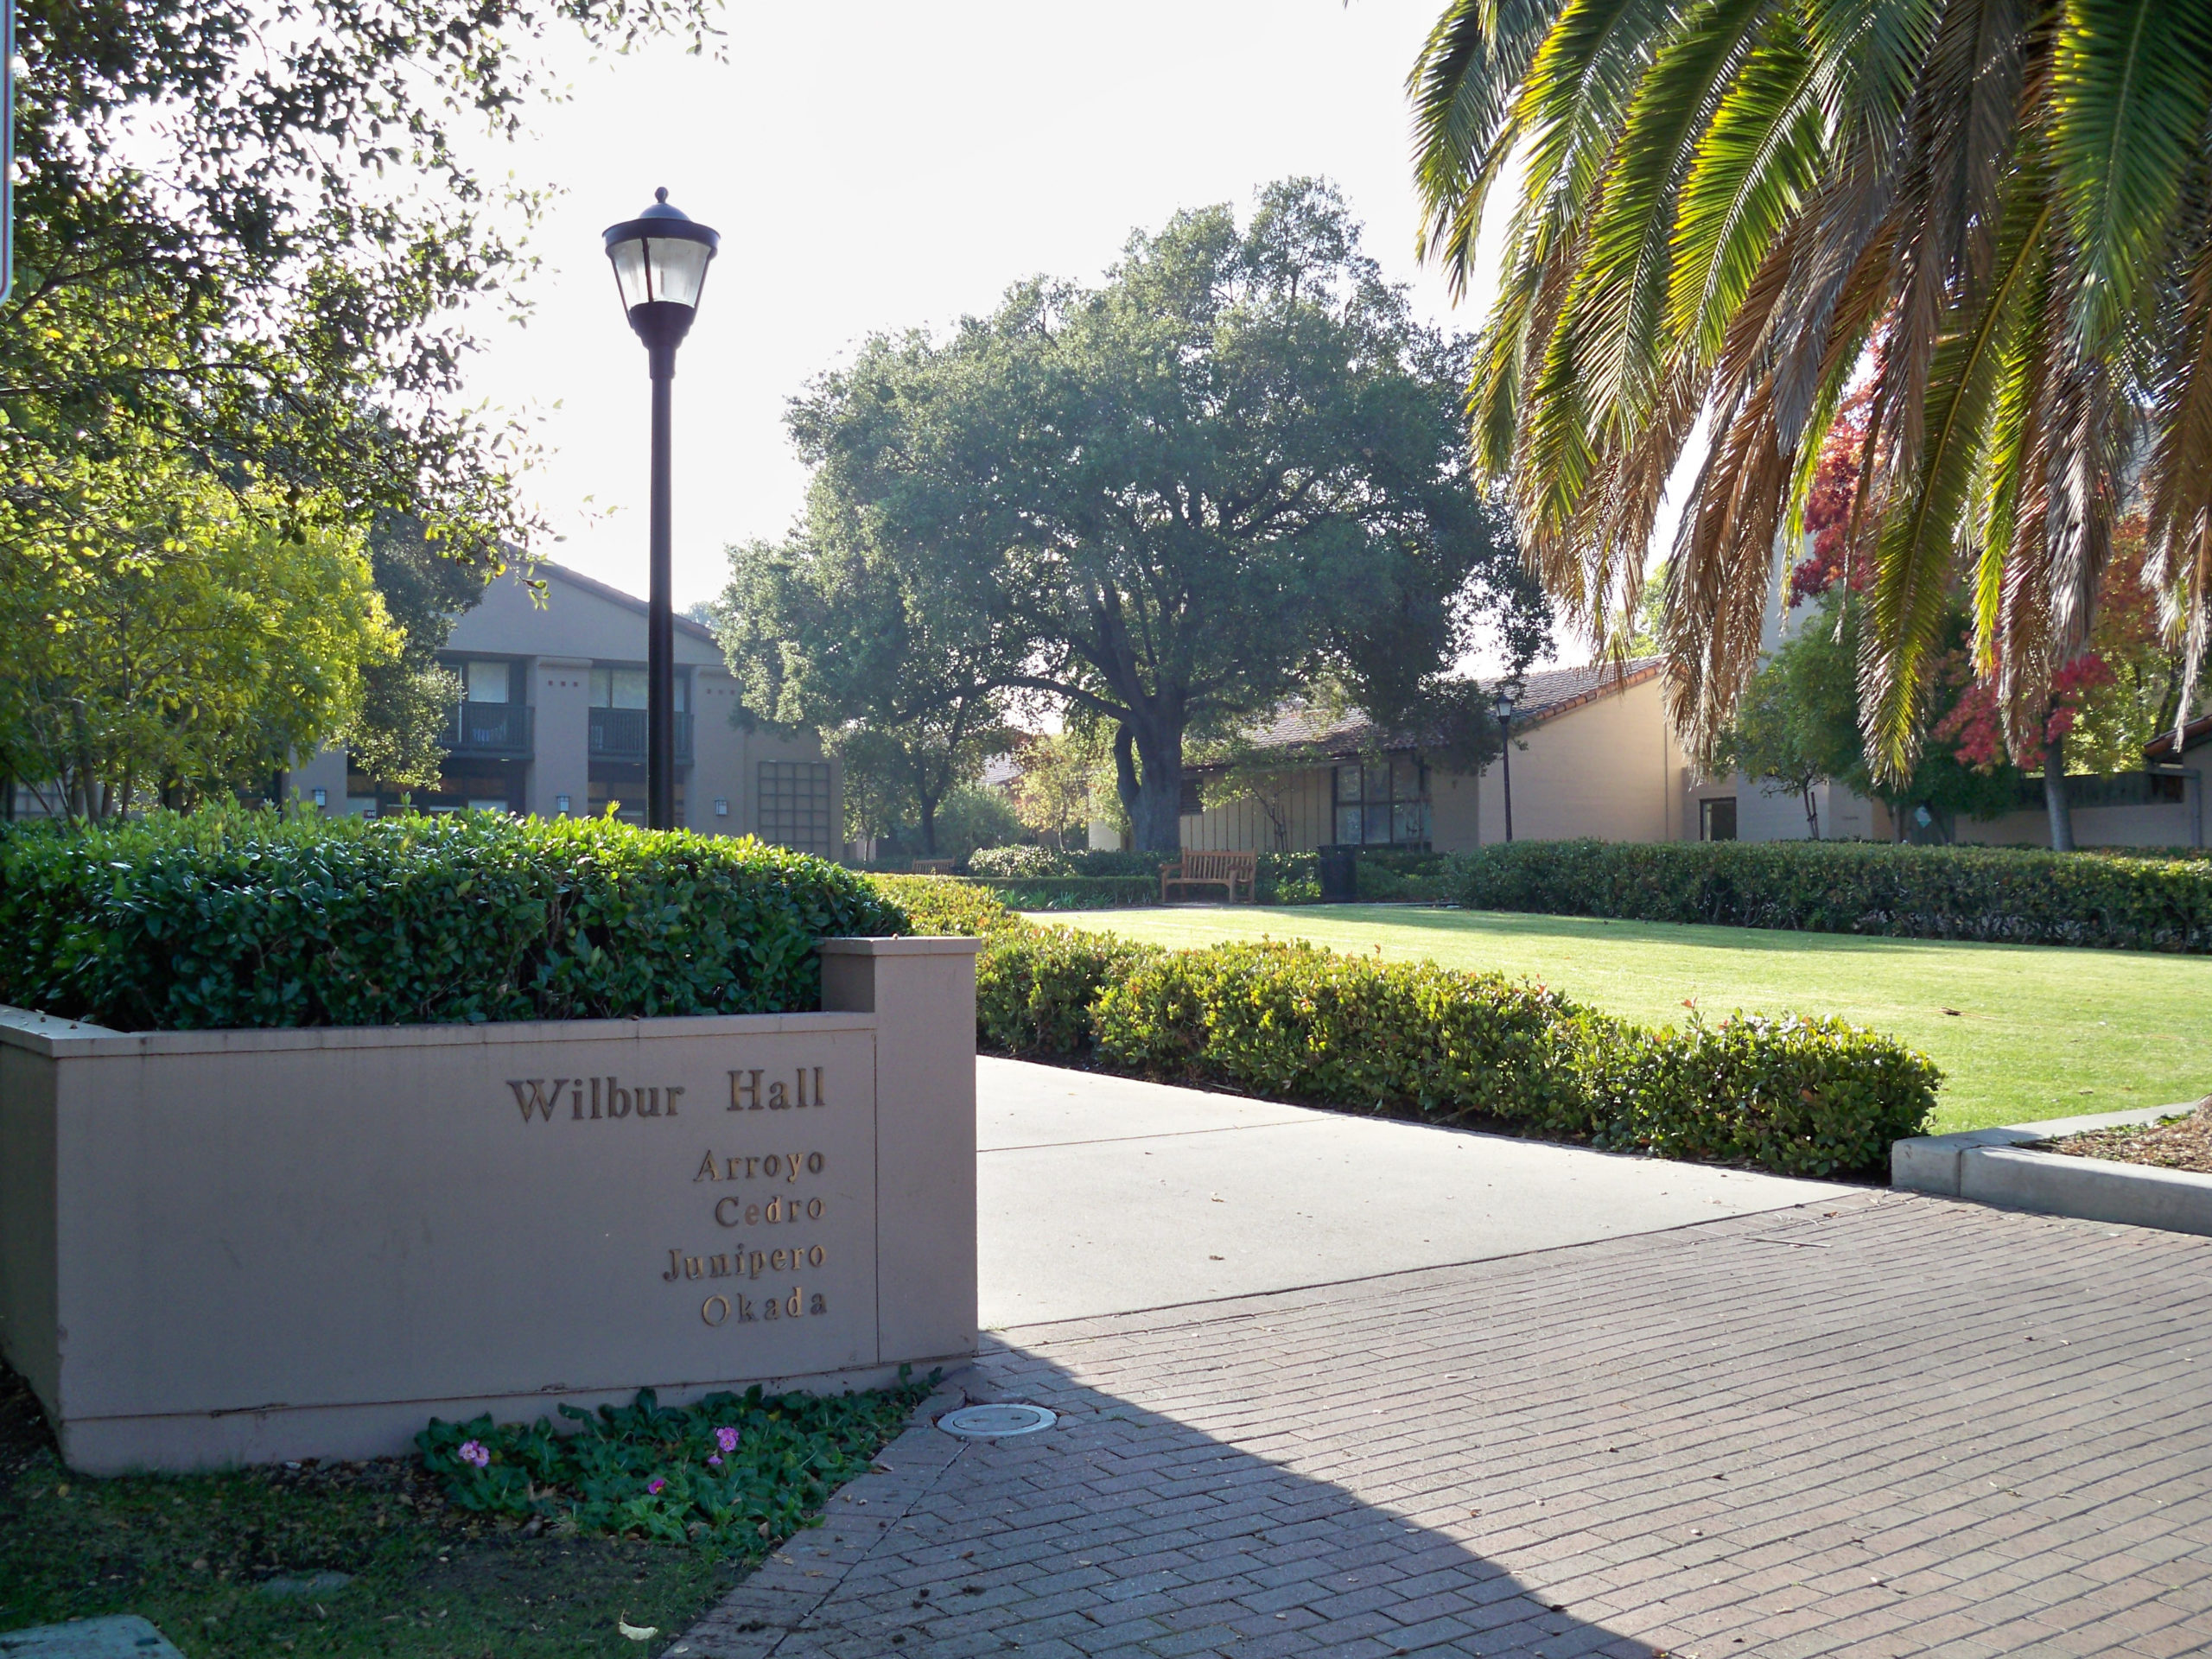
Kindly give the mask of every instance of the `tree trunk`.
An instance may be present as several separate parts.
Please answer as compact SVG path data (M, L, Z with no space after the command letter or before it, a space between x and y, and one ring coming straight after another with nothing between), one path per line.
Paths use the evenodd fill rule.
M1132 825L1135 850L1173 853L1181 850L1179 823L1182 777L1180 724L1162 720L1133 730L1126 724L1116 734L1117 779ZM1126 768L1128 746L1122 734L1128 733L1136 753L1137 773L1132 778Z
M1808 785L1801 791L1802 798L1808 821L1809 839L1818 842L1821 838L1816 798L1813 785Z
M923 846L923 853L925 857L937 856L935 819L938 802L936 797L922 793L918 796L919 811L919 828Z
M2044 759L2044 785L2052 849L2056 851L2073 851L2075 845L2069 802L2063 768L2063 743L2058 739L2045 741Z

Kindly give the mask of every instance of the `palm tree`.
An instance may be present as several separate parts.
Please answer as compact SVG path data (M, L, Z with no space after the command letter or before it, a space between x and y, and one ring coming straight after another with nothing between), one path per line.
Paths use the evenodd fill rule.
M1708 754L1753 670L1777 544L1793 547L1824 437L1846 393L1872 376L1871 423L1851 529L1852 557L1870 561L1859 670L1861 721L1884 775L1910 772L1936 664L1946 601L1964 590L1975 619L1977 668L1997 686L2014 753L2032 753L2050 678L2088 637L2117 518L2138 500L2150 519L2150 569L2193 686L2212 622L2212 0L1451 0L1411 77L1425 255L1464 293L1488 195L1518 177L1503 275L1469 396L1478 453L1511 484L1538 573L1565 614L1603 647L1619 650L1667 480L1702 421L1710 440L1668 568L1662 638L1675 662L1671 711L1686 740Z

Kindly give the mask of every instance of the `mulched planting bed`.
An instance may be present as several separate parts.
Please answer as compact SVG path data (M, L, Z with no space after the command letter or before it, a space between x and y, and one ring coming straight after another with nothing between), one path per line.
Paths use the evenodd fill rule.
M324 1654L405 1659L651 1659L718 1601L781 1535L753 1534L740 1550L590 1535L571 1516L474 1514L452 1501L450 1483L416 1457L257 1468L208 1475L85 1478L63 1468L35 1398L19 1377L0 1366L0 1631L119 1612L150 1619L188 1659ZM848 1427L840 1473L857 1473L911 1404L910 1389L853 1400L880 1428L863 1448Z
M2212 1174L2212 1098L2209 1098L2187 1116L2156 1124L2103 1129L2044 1143L2037 1149L2064 1154Z

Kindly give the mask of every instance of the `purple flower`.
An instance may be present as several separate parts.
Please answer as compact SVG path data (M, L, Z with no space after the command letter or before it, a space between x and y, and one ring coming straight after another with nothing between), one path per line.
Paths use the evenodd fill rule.
M663 1478L656 1476L649 1480L646 1484L646 1489L649 1494L658 1495L664 1488L666 1483Z
M707 1461L709 1466L720 1467L724 1460L719 1454L710 1454Z
M716 1428L715 1432L716 1442L722 1452L731 1452L737 1449L740 1436L737 1429L732 1427L724 1426Z
M461 1460L480 1469L487 1466L491 1459L490 1452L479 1441L471 1440L463 1443L458 1449L457 1454Z

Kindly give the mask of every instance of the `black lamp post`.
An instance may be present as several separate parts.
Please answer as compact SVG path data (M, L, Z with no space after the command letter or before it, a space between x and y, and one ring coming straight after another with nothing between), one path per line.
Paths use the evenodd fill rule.
M1510 722L1516 704L1510 689L1502 686L1495 695L1494 709L1501 728L1505 842L1512 842L1513 836L1510 757L1511 747Z
M662 830L676 828L671 474L671 387L677 349L694 321L708 265L718 250L719 234L668 204L665 188L638 219L612 226L603 235L629 323L648 349L652 393L648 657L647 815L649 827Z

